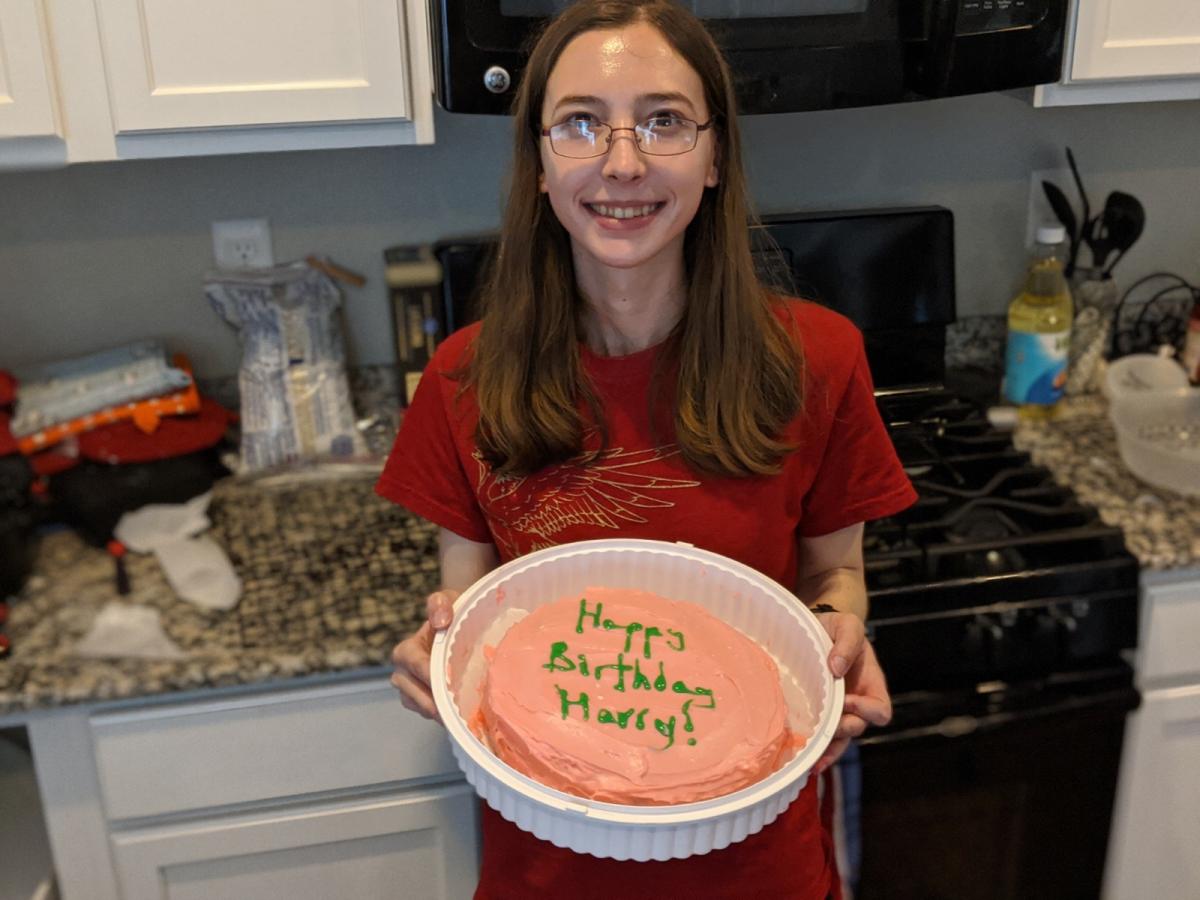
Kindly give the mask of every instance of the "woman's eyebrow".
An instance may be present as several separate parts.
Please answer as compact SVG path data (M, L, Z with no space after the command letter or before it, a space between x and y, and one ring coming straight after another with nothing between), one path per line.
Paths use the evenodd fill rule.
M681 92L658 92L639 95L636 101L638 106L644 106L665 103L680 103L687 106L689 110L694 112L695 108L688 96ZM607 103L599 97L592 95L575 94L561 97L556 104L553 111L557 112L562 106L587 106L607 108Z

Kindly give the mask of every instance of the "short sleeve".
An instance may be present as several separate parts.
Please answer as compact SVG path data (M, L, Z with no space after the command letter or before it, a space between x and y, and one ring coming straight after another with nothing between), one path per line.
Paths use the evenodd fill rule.
M856 358L844 391L833 415L823 454L810 489L805 497L799 531L802 536L813 537L831 533L858 523L896 514L913 503L917 496L899 460L876 407L872 381L861 338L856 332Z
M479 506L475 491L463 467L455 434L449 416L448 404L453 402L456 385L442 374L435 358L422 377L375 489L379 495L469 540L489 544L493 539Z

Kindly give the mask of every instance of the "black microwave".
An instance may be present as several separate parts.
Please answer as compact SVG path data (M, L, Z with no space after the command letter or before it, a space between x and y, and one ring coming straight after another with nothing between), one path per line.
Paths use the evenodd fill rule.
M864 106L1018 88L1059 81L1061 73L1068 0L683 0L683 4L701 17L725 52L734 73L741 113L752 114ZM545 19L569 4L569 0L431 0L437 98L451 112L507 114L524 64L524 48Z

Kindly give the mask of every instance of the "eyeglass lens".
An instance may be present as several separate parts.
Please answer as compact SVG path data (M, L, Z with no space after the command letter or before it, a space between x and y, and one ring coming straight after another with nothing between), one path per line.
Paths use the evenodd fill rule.
M656 116L639 123L632 129L616 129L616 131L633 131L637 145L643 152L654 155L675 155L691 150L696 141L697 123L672 116ZM578 158L586 158L606 154L610 148L615 131L608 124L582 119L572 119L551 127L549 135L554 151L563 155Z

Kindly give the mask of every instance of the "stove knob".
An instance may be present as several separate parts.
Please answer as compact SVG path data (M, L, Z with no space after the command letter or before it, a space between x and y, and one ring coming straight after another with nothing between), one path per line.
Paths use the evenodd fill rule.
M993 642L998 642L1002 640L1004 636L1004 631L1002 627L984 614L977 614L974 621L976 626L983 633L990 637Z

